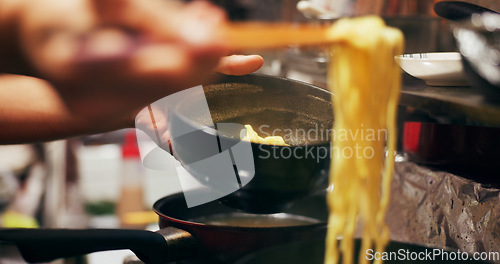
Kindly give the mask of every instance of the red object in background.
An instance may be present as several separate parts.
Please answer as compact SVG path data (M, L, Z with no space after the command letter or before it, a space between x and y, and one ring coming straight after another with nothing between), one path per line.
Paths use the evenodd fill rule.
M137 142L137 139L135 130L129 130L125 135L124 143L122 147L122 157L125 158L140 158L140 154L139 149Z
M418 151L419 139L421 124L420 122L405 122L404 127L403 138L405 139L403 142L403 147L404 149L409 151L416 152Z
M119 217L122 227L127 227L132 228L143 229L145 225L127 225L125 219L128 213L137 212L141 212L145 210L144 193L143 187L144 181L144 170L140 156L135 129L130 129L125 135L124 142L122 146L122 163L120 197L116 206L116 210L115 212Z

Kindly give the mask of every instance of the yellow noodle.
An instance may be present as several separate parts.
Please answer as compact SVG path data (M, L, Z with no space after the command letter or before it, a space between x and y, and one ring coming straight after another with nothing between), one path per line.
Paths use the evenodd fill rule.
M284 139L280 136L270 136L263 138L258 135L253 129L251 125L245 125L246 133L242 140L251 142L256 143L274 145L289 146L289 145L285 143Z
M333 93L334 115L334 147L332 151L332 163L330 177L330 182L334 190L328 193L328 203L330 211L327 239L325 263L330 264L337 263L342 255L342 263L352 263L354 259L354 234L359 224L361 226L362 244L359 253L359 263L367 263L366 250L372 248L378 252L383 252L389 238L389 234L384 219L389 200L390 185L393 171L396 139L396 111L401 83L400 68L394 63L394 56L403 53L403 37L400 31L386 26L380 18L372 16L352 19L341 19L334 24L330 32L332 39L342 39L340 43L332 45L331 50L332 54L329 69L328 83ZM367 138L371 131L387 131L382 138ZM352 136L345 137L345 132ZM342 238L339 244L337 238Z

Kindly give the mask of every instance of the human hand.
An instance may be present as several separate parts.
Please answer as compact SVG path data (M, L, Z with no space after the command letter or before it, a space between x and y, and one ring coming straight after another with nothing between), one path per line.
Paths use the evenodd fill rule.
M118 115L133 114L149 103L180 90L202 83L215 70L229 74L239 75L254 71L262 65L262 58L257 56L244 57L234 56L221 59L227 52L224 41L213 37L211 33L218 27L227 22L224 12L207 2L194 2L186 5L171 1L115 0L49 0L45 1L26 0L16 9L15 24L19 30L14 34L16 54L23 54L20 65L24 65L21 73L31 74L47 80L53 85L71 111L91 117L99 116L102 121Z

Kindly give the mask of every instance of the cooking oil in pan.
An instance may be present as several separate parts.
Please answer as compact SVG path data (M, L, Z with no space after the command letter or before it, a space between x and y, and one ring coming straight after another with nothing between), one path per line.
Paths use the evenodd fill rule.
M224 226L251 227L257 227L261 228L270 227L276 227L297 226L317 224L321 222L316 219L308 217L284 213L263 215L257 214L235 213L223 213L221 214L217 214L199 217L192 220L194 222L201 223L209 225Z

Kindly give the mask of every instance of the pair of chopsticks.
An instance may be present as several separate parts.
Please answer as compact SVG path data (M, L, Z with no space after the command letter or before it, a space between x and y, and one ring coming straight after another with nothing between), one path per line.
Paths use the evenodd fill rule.
M327 25L300 24L284 23L238 23L230 24L220 30L218 36L224 40L230 49L240 51L278 48L293 45L301 46L306 45L328 44L334 41L326 32L331 27Z

